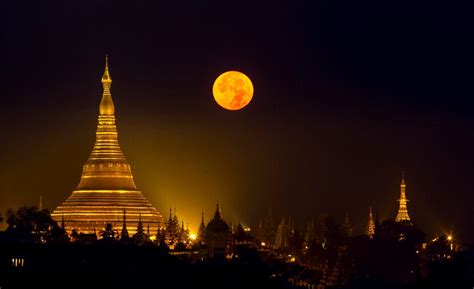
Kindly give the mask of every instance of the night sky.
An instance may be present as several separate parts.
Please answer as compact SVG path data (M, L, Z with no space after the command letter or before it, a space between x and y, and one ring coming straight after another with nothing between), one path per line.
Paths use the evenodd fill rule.
M472 1L355 1L351 0L277 1L203 1L3 1L0 10L0 130L0 211L4 216L7 208L35 204L43 194L44 206L52 210L68 197L79 181L83 163L87 160L94 142L105 53L109 53L112 84L121 147L131 165L137 185L148 199L167 217L169 207L176 207L179 217L189 221L191 229L196 230L202 209L208 221L219 201L226 220L252 225L265 215L270 201L277 220L290 215L300 224L324 214L334 215L341 223L347 210L357 233L361 233L367 221L369 204L377 209L382 219L395 218L401 173L405 169L409 211L413 220L430 235L452 232L461 241L473 242L474 104L474 5ZM216 104L211 93L213 81L221 73L228 70L242 71L252 79L255 89L253 101L241 111L226 111Z

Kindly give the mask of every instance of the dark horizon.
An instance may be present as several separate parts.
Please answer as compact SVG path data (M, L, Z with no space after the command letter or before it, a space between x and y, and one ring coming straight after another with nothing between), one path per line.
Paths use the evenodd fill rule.
M335 215L341 223L347 210L358 234L366 224L369 206L377 207L381 219L395 218L402 170L406 175L409 216L430 236L452 232L461 241L474 243L471 178L474 170L473 92L473 4L468 1L400 3L395 1L354 3L349 1L286 2L244 1L238 7L217 1L163 3L92 1L75 5L58 1L44 3L24 1L4 3L0 52L4 56L0 74L1 83L0 128L2 132L0 156L0 211L4 217L7 209L37 203L42 194L44 206L52 210L68 197L79 181L82 167L93 147L105 53L109 53L112 84L121 147L131 166L138 187L166 218L171 206L196 231L202 209L208 221L219 202L226 220L254 225L266 214L270 201L276 216L292 216L302 224L309 218L324 214ZM224 111L212 98L211 85L219 74L228 70L240 70L253 80L255 92L252 102L240 112Z

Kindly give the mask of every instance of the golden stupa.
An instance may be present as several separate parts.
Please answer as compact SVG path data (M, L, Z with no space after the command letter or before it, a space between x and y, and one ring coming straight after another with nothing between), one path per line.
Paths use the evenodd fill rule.
M109 75L108 60L106 56L105 72L102 77L103 95L100 103L95 145L89 158L84 165L80 183L67 200L57 207L52 214L53 219L59 223L64 222L69 234L74 228L80 233L92 233L101 231L109 222L119 234L123 227L124 213L126 214L126 224L128 232L134 235L140 217L145 229L149 227L150 233L154 235L162 224L162 216L143 195L137 188L134 182L130 166L126 160L119 145L112 98L110 91L112 80Z

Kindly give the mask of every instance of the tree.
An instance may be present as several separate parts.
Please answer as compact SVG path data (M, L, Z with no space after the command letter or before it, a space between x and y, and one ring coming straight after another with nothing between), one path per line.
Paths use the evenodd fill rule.
M185 251L186 249L186 245L182 242L180 241L175 245L174 250L177 251Z
M325 218L324 222L325 228L324 235L325 243L324 241L325 247L331 247L336 248L342 245L346 239L346 236L342 227L340 224L337 224L334 217L329 216Z
M71 238L73 241L77 241L79 237L79 233L78 233L77 229L73 229L71 233Z
M289 240L289 247L291 252L293 252L293 254L298 255L302 252L304 240L302 236L299 231L295 230Z
M69 242L70 240L68 235L64 227L57 226L53 226L51 230L50 231L49 241L57 243L62 243Z
M396 222L393 220L386 220L381 224L380 231L380 237L384 240L392 242L403 242L408 244L413 247L418 247L424 242L425 238L425 233L415 225L411 223Z
M140 215L139 221L137 225L137 229L136 233L133 237L136 245L142 245L145 243L149 240L149 238L145 233L143 228L143 224L141 220L141 216Z
M435 239L435 241L429 243L429 244L426 251L431 258L432 260L441 259L444 257L449 256L453 253L451 249L451 242L446 235L439 237Z
M45 209L40 211L35 207L29 207L25 206L20 208L17 210L9 209L7 212L7 221L8 227L6 232L9 238L17 241L28 242L35 242L44 243L55 239L65 234L56 222L51 217L49 210Z
M116 233L114 229L113 228L112 224L108 223L105 226L104 230L100 232L100 236L102 237L102 240L107 241L111 241L115 240Z

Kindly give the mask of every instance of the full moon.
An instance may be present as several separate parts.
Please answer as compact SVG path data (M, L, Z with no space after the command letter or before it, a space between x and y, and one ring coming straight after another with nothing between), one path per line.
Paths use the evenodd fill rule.
M238 110L243 108L248 105L251 100L253 96L254 90L252 83L249 77L242 73L237 71L227 71L218 76L214 83L213 88L213 95L216 102L222 107L229 110Z

